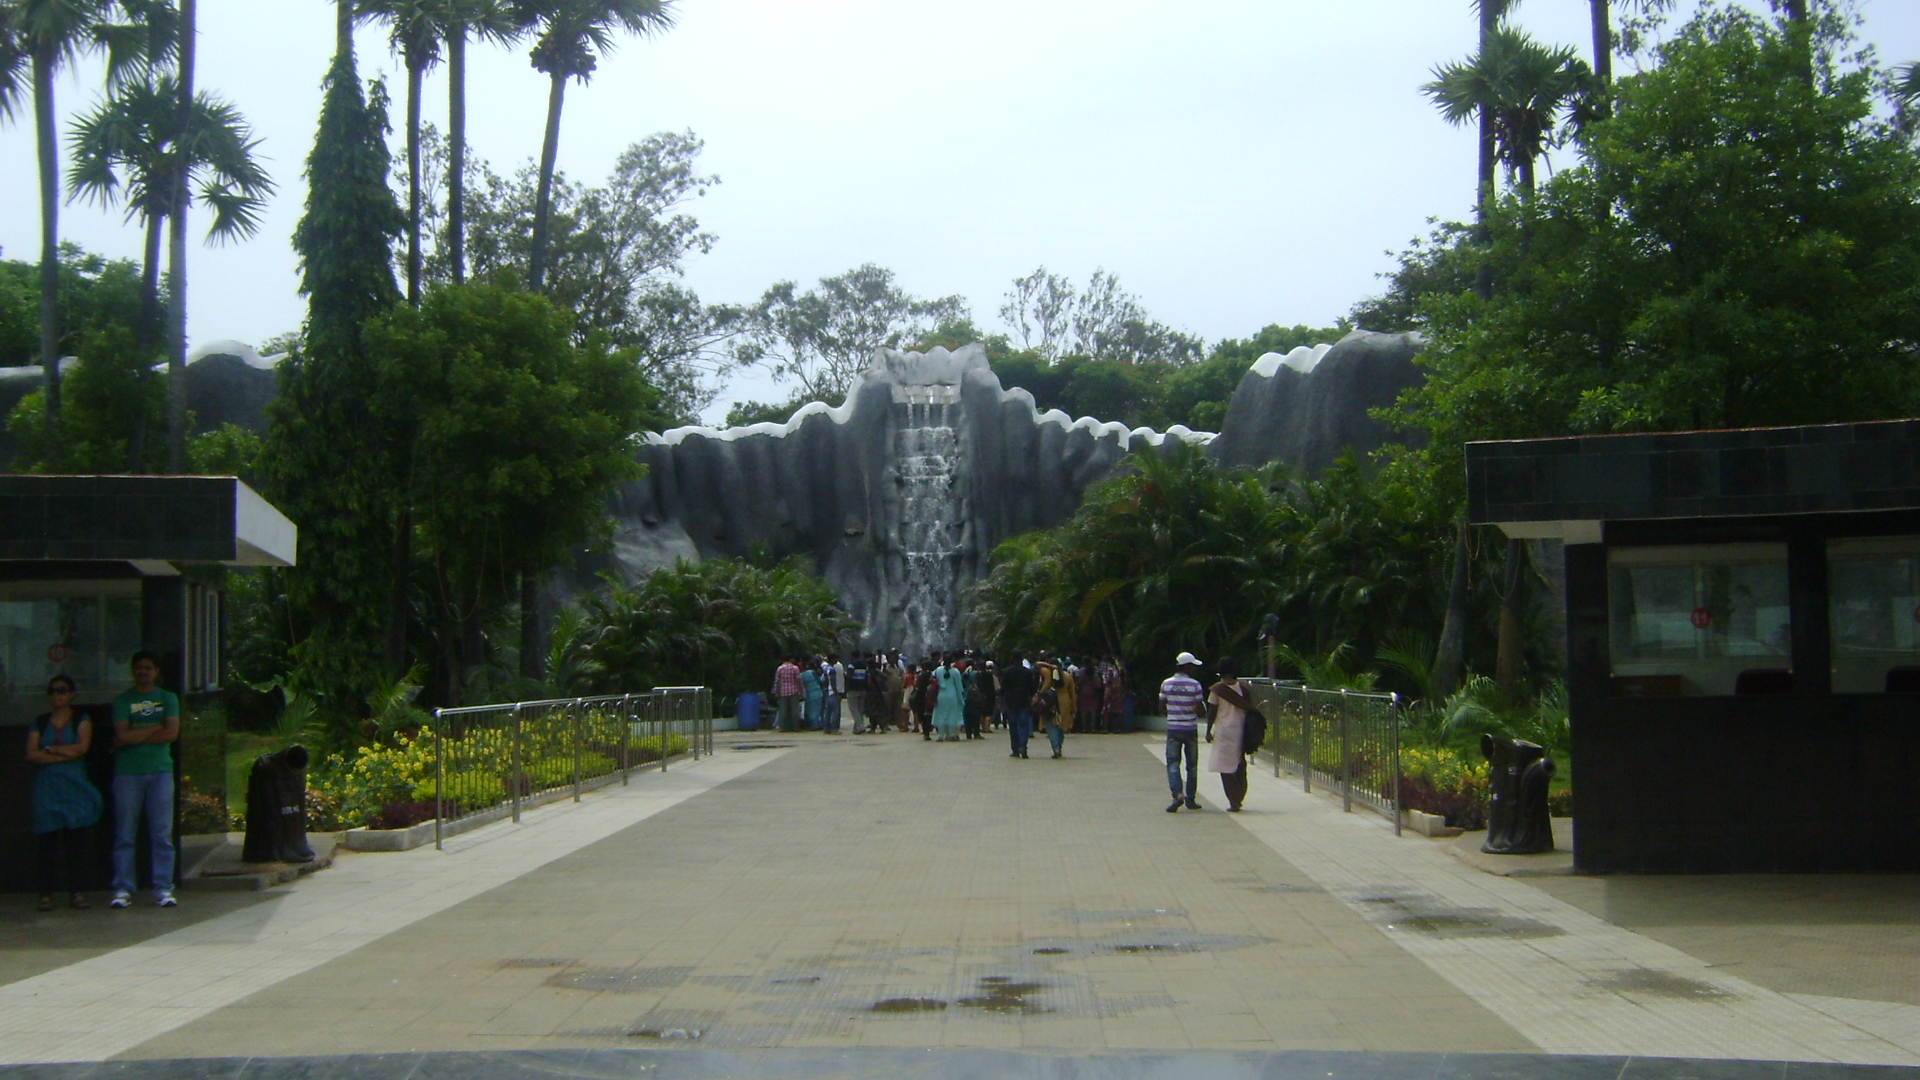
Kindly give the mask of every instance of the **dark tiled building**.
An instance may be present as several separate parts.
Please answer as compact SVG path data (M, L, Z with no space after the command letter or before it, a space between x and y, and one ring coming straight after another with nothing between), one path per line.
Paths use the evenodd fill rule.
M1911 798L1920 779L1920 419L1843 425L1476 443L1467 448L1469 517L1520 538L1560 538L1566 545L1567 653L1575 780L1576 866L1585 872L1920 871L1920 820Z
M0 475L0 748L0 792L0 890L28 889L31 845L27 806L30 771L21 752L28 723L46 709L45 682L63 672L78 683L77 703L95 719L96 735L92 769L103 792L111 769L107 705L129 685L128 657L143 647L162 656L161 686L180 693L187 726L176 754L176 767L199 771L191 787L204 790L224 783L224 762L218 760L224 721L215 712L198 731L195 722L221 689L225 622L220 567L292 566L296 547L296 527L244 483L232 477Z

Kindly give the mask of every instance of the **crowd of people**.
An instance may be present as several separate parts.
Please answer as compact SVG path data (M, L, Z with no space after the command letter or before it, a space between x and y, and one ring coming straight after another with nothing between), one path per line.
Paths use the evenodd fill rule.
M1044 732L1053 759L1063 758L1067 733L1125 733L1133 730L1134 709L1126 666L1117 656L1079 662L1043 651L1028 655L1018 651L994 660L973 649L939 653L911 664L896 650L867 654L856 651L844 664L838 654L787 657L772 676L773 724L782 732L919 733L925 741L953 742L982 739L997 729L1008 733L1011 758L1027 759L1034 734ZM1167 812L1202 809L1196 798L1202 723L1209 749L1205 771L1220 773L1229 811L1239 812L1248 789L1243 746L1246 715L1253 709L1248 688L1237 678L1231 657L1215 662L1216 682L1204 687L1196 677L1203 665L1192 653L1182 652L1175 660L1176 673L1159 686L1159 703L1166 718L1166 770L1173 798Z

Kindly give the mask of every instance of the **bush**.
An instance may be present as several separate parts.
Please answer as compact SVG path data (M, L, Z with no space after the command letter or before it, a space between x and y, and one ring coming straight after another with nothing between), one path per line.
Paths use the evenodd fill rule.
M188 792L182 797L179 830L183 835L215 834L228 832L232 826L232 818L222 797L196 792Z
M1573 813L1572 793L1570 788L1549 792L1548 801L1549 815L1555 817L1571 817Z
M397 802L383 808L369 818L366 827L376 829L403 829L434 819L437 807L434 801ZM447 803L445 812L451 817L459 812L458 803Z
M361 822L350 822L343 817L339 800L330 793L309 787L306 796L307 829L317 832L335 832L359 826Z
M1487 822L1488 784L1484 769L1453 747L1443 745L1432 747L1402 747L1401 756L1400 806L1444 817L1447 825L1469 830L1484 828Z
M468 811L481 810L504 802L507 797L506 786L500 777L490 772L467 771L448 775L446 788L448 801L457 803ZM412 792L414 800L431 804L436 798L439 789L436 780L428 779L416 785Z

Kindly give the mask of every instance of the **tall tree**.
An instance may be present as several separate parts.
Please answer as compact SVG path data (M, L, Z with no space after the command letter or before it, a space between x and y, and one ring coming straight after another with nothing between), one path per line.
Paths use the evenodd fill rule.
M59 211L61 188L55 93L55 74L81 54L107 47L110 79L117 79L133 66L146 62L121 24L112 23L121 10L115 0L0 0L0 115L9 116L30 82L35 124L41 223L40 294L40 360L45 378L46 418L50 438L57 430L61 401L58 347Z
M177 86L170 76L129 83L76 122L69 139L74 166L68 180L69 194L109 205L124 205L128 221L140 220L145 236L140 315L134 331L134 349L149 360L139 368L142 384L150 377L153 356L159 352L161 297L159 285L162 232L173 210L175 169L199 176L198 198L214 212L206 240L213 244L248 238L258 232L259 215L275 186L253 153L258 144L236 107L204 92L196 97L185 139L177 138ZM130 442L130 471L143 470L146 418L143 412Z
M350 31L328 72L318 131L306 168L308 191L305 211L293 237L309 307L302 347L281 364L279 396L271 407L264 470L272 495L303 528L301 568L288 576L289 604L295 614L297 679L343 708L393 674L385 669L383 615L395 586L391 579L392 514L389 496L394 484L390 450L374 427L370 405L376 379L363 342L362 326L401 299L392 272L392 244L405 228L405 216L390 191L385 94L378 83L365 94L355 67Z
M172 190L169 235L168 304L169 311L168 388L168 471L175 475L186 471L187 410L186 363L187 341L187 233L191 194L189 169L175 167L170 178ZM176 70L176 119L174 139L183 152L192 137L195 98L194 85L197 44L197 0L181 0Z
M407 75L405 118L408 171L406 294L409 303L418 304L421 296L422 254L421 116L423 83L427 72L441 60L441 39L454 19L454 0L356 0L355 15L362 20L380 20L388 25L393 46L400 56Z
M1548 47L1520 31L1505 26L1494 29L1480 52L1470 59L1443 65L1423 88L1449 122L1461 125L1475 118L1491 118L1497 161L1509 169L1523 198L1530 198L1536 186L1535 167L1560 119L1586 84L1587 69L1570 47Z
M449 0L451 11L445 31L449 81L448 172L447 239L452 280L462 284L466 278L466 224L465 185L467 165L466 116L466 47L470 36L504 43L513 40L522 29L509 0Z
M537 15L539 30L531 55L531 64L550 78L549 100L541 155L529 287L538 292L545 287L551 194L567 80L589 81L597 66L598 54L612 50L620 31L643 35L661 32L672 26L674 0L523 0L523 10Z

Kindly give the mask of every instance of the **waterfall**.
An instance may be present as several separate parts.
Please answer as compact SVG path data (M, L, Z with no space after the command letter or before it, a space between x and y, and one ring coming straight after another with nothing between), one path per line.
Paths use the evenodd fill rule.
M965 508L959 480L961 448L957 425L960 408L956 387L936 386L912 387L891 437L899 510L896 534L904 581L890 594L900 598L900 621L905 637L899 644L911 658L919 659L934 650L954 646L952 614L957 608L957 581Z

